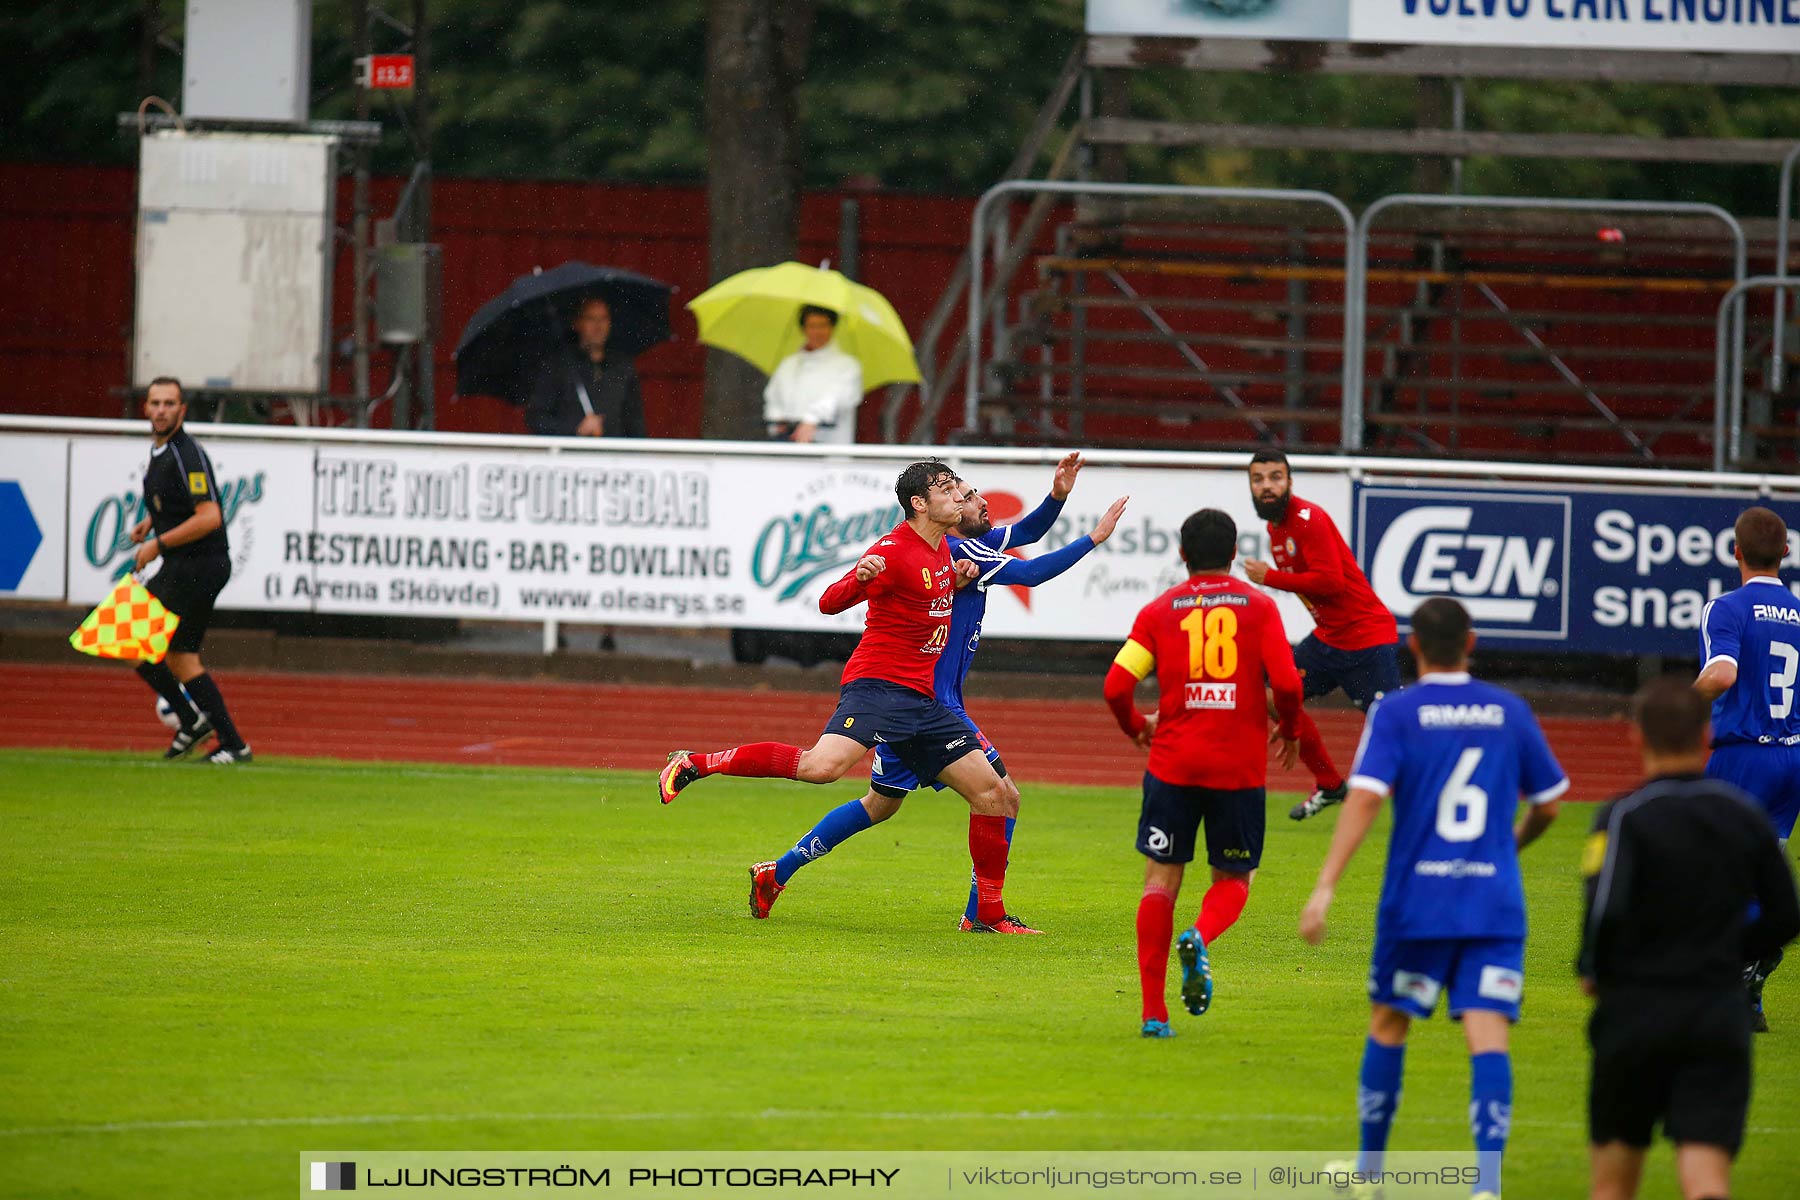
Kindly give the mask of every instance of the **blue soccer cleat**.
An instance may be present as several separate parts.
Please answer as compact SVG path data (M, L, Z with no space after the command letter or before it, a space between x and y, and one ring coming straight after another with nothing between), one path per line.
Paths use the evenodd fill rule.
M1157 1020L1145 1020L1140 1035L1145 1038L1156 1038L1165 1039L1177 1036L1176 1032L1167 1021Z
M1182 968L1181 996L1188 1013L1198 1016L1208 1011L1213 995L1213 985L1207 951L1197 929L1189 928L1182 933L1177 941L1177 949Z

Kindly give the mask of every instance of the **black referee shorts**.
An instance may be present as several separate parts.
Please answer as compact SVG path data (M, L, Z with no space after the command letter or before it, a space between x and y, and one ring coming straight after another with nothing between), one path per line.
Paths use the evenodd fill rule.
M145 589L181 619L168 647L171 653L198 653L208 628L216 599L231 577L231 563L228 555L208 555L201 557L165 557L161 567L145 584Z
M1588 1025L1593 1057L1589 1103L1591 1144L1619 1143L1647 1148L1658 1123L1671 1141L1719 1146L1735 1156L1742 1142L1751 1090L1751 1017L1743 989L1658 989L1636 987L1604 990Z

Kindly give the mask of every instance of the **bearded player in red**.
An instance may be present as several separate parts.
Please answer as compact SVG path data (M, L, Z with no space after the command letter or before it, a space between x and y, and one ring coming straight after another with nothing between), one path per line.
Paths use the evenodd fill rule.
M853 568L820 596L820 611L834 615L867 600L866 630L844 669L839 705L817 742L809 749L773 742L755 743L713 753L673 752L658 781L659 797L665 805L694 781L714 774L834 784L859 763L869 748L883 743L923 782L938 780L961 795L970 806L969 843L977 890L977 920L985 932L1016 934L1040 933L1006 912L1001 893L1007 864L1006 820L1018 807L969 724L935 696L934 669L947 644L954 591L979 573L974 563L953 564L946 535L961 523L964 485L946 464L932 461L912 463L898 478L895 492L906 518L866 552ZM824 831L833 843L861 830L848 827ZM866 829L867 811L858 803L844 808L851 818L860 813ZM763 882L752 867L753 901Z
M1317 628L1294 648L1294 659L1303 681L1304 699L1311 700L1341 687L1359 711L1366 711L1375 700L1401 686L1397 625L1391 612L1380 602L1333 521L1321 507L1293 495L1288 460L1279 450L1263 449L1255 453L1249 467L1250 488L1256 513L1265 520L1274 564L1246 558L1242 566L1254 584L1297 594L1312 615ZM1301 821L1345 800L1347 786L1310 717L1302 713L1298 727L1300 758L1314 776L1315 790L1289 811L1290 818Z
M1208 1010L1214 992L1207 947L1239 918L1259 863L1265 835L1269 686L1278 715L1279 760L1287 767L1297 759L1296 725L1301 717L1301 685L1277 607L1269 597L1230 575L1238 534L1231 516L1209 508L1190 515L1180 529L1180 550L1191 576L1144 607L1105 679L1104 696L1124 732L1149 751L1136 849L1149 860L1136 923L1144 1037L1172 1038L1164 989L1175 904L1200 825L1204 825L1212 881L1196 921L1176 942L1182 965L1181 999L1196 1016ZM1140 715L1132 699L1136 688L1154 670L1161 693L1157 712Z

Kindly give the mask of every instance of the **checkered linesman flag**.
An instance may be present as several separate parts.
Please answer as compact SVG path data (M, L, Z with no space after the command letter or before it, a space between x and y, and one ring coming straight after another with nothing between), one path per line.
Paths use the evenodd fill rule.
M167 609L129 573L121 578L110 593L70 636L70 645L80 652L98 657L158 663L166 656L171 639L180 622L180 617Z
M356 1164L352 1162L311 1162L310 1167L311 1191L329 1191L356 1190Z

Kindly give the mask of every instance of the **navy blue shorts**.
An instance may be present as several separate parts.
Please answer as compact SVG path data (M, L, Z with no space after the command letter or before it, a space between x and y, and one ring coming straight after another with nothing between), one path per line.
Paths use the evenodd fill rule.
M886 742L876 746L876 756L871 768L871 787L875 793L899 800L921 785L919 777ZM953 712L963 719L975 737L977 746L984 752L990 764L999 776L1006 777L1007 771L998 751L974 723L959 709L952 708ZM942 791L948 786L934 779L929 784L934 790Z
M1146 771L1143 782L1143 799L1136 848L1144 856L1163 863L1188 863L1194 859L1197 831L1204 824L1209 866L1226 871L1246 874L1258 867L1263 848L1266 818L1266 795L1263 787L1225 790L1169 784Z
M1341 688L1357 709L1365 711L1377 698L1402 686L1397 643L1352 651L1336 649L1310 634L1294 648L1295 663L1302 677L1304 699L1310 700Z
M1368 989L1371 1000L1421 1018L1430 1018L1441 995L1447 997L1449 1014L1453 1019L1472 1009L1498 1012L1515 1022L1519 1019L1522 996L1524 943L1522 938L1454 939L1398 939L1377 930Z
M860 679L843 686L838 707L822 732L848 737L867 747L886 748L918 780L934 781L945 768L973 751L980 751L979 736L966 719L936 698L884 680Z
M1705 776L1735 785L1756 800L1774 825L1778 837L1784 841L1790 837L1800 813L1800 746L1768 745L1749 743L1729 743L1714 748L1705 770Z

